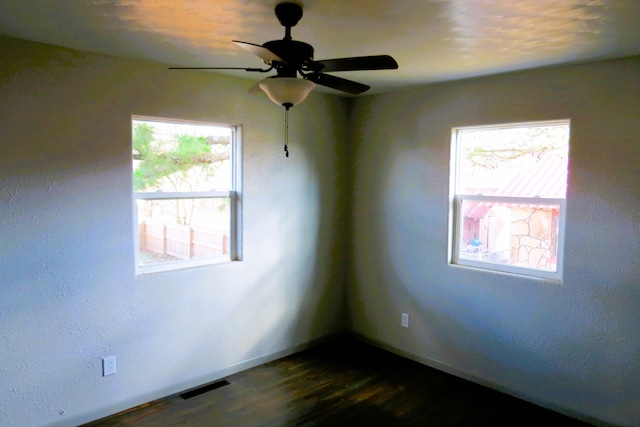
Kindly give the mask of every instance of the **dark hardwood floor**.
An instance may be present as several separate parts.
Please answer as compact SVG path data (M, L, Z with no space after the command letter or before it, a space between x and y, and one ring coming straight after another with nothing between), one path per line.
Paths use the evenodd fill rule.
M228 385L214 384L210 390L186 399L179 393L85 425L84 427L113 426L225 426L242 427L265 426L380 426L389 427L412 426L512 426L522 425L545 426L588 426L588 424L397 356L385 351L345 337L270 363L227 377Z

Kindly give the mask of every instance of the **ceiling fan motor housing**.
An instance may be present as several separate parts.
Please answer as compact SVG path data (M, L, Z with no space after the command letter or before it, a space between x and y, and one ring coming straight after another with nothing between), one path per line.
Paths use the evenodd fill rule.
M291 76L295 76L297 70L305 68L305 65L313 62L314 48L310 45L304 42L293 40L274 40L264 43L262 46L270 51L274 53L285 61L285 64L272 63L280 73L280 69L285 74L288 70Z

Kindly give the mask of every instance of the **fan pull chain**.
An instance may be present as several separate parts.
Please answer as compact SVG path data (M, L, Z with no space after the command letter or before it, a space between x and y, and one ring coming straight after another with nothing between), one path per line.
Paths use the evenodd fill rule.
M289 157L288 145L288 141L289 121L289 108L285 108L285 139L284 150L286 154L286 157Z

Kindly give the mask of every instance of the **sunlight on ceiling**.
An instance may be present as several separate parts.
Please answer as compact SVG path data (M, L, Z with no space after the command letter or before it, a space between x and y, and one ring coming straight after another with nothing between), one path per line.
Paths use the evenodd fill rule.
M582 62L640 54L640 1L631 0L310 0L295 0L304 7L304 16L292 32L293 38L314 45L316 60L356 56L390 54L398 61L400 69L392 70L337 73L344 77L372 85L371 93L436 82L565 63ZM283 38L284 31L273 12L278 0L56 0L25 1L0 3L0 34L82 50L157 62L173 66L260 67L260 60L231 43L235 39L256 44ZM258 80L265 76L229 70L226 74Z

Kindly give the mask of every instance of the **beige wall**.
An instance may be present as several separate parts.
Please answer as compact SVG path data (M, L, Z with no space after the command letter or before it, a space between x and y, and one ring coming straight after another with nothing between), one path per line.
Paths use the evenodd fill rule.
M351 329L365 337L413 358L566 412L625 425L640 425L640 291L640 137L640 57L623 60L518 73L430 86L421 89L356 99L352 118L353 204L352 261L348 298ZM452 127L542 120L571 118L570 165L567 204L564 280L561 284L451 266L447 263L450 141ZM411 329L400 328L401 312L411 314Z
M252 82L197 72L170 72L163 66L0 38L0 149L0 425L73 425L222 376L292 351L348 326L361 336L413 358L557 409L620 424L638 425L640 418L640 327L639 294L640 152L636 134L640 115L640 58L462 81L403 92L347 100L317 93L291 111L291 158L283 157L283 111L263 96L244 94ZM564 281L560 284L458 268L447 265L449 149L451 127L570 117L572 126ZM129 125L131 114L238 124L243 126L243 262L134 277ZM118 374L101 378L101 357L117 355ZM349 320L343 321L344 276L348 266ZM400 328L400 312L411 314L411 329ZM351 198L352 217L345 216Z
M263 96L245 94L253 81L220 77L206 72L170 71L164 66L125 60L0 38L0 216L0 425L75 425L278 357L343 328L343 290L345 255L342 242L345 209L343 184L347 105L340 98L316 93L290 112L290 158L284 157L284 110ZM131 185L131 114L242 125L243 135L243 221L244 261L234 263L135 277ZM117 356L117 375L101 377L101 357Z

